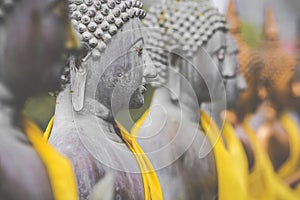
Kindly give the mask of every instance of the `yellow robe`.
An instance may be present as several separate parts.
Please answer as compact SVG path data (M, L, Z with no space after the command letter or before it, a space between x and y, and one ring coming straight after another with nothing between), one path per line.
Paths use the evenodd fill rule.
M54 198L56 200L74 200L78 199L78 194L75 175L71 164L68 159L63 156L59 153L51 146L46 142L44 141L42 132L32 121L25 117L23 117L22 124L25 132L29 140L40 157L46 168L50 181Z
M249 175L249 194L253 200L295 200L300 199L300 197L295 194L281 179L275 172L267 154L261 147L253 129L250 126L250 116L247 116L243 124L243 127L251 143L254 153L255 158L255 162L252 171Z
M122 137L126 144L134 155L140 168L143 182L145 200L162 200L163 198L161 187L159 181L151 163L148 158L143 151L136 141L136 137L128 133L124 127L119 123L117 122L118 127L120 130ZM52 127L53 125L54 119L52 118L44 134L44 137L47 141L49 137L50 136Z
M287 133L289 139L290 153L289 157L285 163L279 168L278 173L280 177L285 178L286 178L296 172L300 169L300 132L298 126L292 117L288 113L284 113L281 117L280 121Z
M219 129L209 116L204 112L200 110L200 123L204 131L207 135L212 145L215 158L218 178L218 200L243 200L248 199L247 176L247 161L246 156L242 148L241 144L236 137L232 128L227 123L225 126L224 134L224 138L227 142L227 150L222 140Z

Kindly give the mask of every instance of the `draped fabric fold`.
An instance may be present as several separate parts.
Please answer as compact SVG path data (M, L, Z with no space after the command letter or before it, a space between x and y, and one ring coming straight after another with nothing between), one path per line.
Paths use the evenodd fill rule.
M24 116L22 122L23 128L27 136L33 147L36 151L40 157L46 168L49 178L55 200L78 200L78 194L75 174L71 164L67 158L66 158L58 152L50 145L43 139L43 133L31 120Z
M291 175L297 171L299 170L300 164L300 132L298 126L294 120L290 115L289 113L284 113L280 120L281 122L288 135L290 149L290 153L289 157L285 163L279 168L278 173L281 178L285 178Z
M144 185L144 190L145 200L162 200L163 198L162 192L159 180L152 165L150 161L142 149L138 144L136 140L136 137L128 133L125 128L118 123L117 123L119 130L120 128L121 134L123 139L134 155L137 161L140 168L143 181Z
M119 129L121 133L122 138L135 157L140 169L143 182L144 186L144 192L145 200L162 200L163 198L162 192L159 181L151 163L146 155L138 144L135 137L128 133L126 130L120 123L116 122L117 126ZM52 126L53 126L54 118L52 118L44 134L44 138L46 141L50 137Z
M236 143L233 141L228 141L227 145L228 149L227 150L220 134L220 132L217 126L213 121L204 111L200 111L200 124L211 143L213 150L216 162L216 166L218 179L218 199L221 200L244 199L248 199L247 190L247 181L244 179L246 178L241 165L239 168L235 165L240 161L236 160L235 161L235 157L232 153L237 150L235 146L230 146ZM227 139L233 139L229 135L228 130L226 130ZM227 125L226 129L230 129Z
M288 187L279 176L279 175L275 173L274 169L268 156L261 147L254 131L250 126L251 116L247 116L243 124L243 127L251 143L254 150L255 161L254 166L252 171L249 175L249 190L252 199L259 200L286 200L284 199L295 200L300 198L293 190Z

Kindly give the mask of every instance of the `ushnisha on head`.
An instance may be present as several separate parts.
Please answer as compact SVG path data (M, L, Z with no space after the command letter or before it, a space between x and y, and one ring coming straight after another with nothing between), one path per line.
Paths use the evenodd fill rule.
M197 51L209 41L216 31L220 30L226 32L228 28L225 17L207 2L195 2L191 1L175 2L170 1L163 4L159 4L154 6L149 9L148 15L144 22L145 26L151 28L155 28L155 31L151 31L150 37L148 41L148 46L151 46L150 55L156 66L158 71L158 75L157 80L158 84L165 84L168 72L167 65L168 61L167 54L163 51L173 48L171 47L177 45L182 47L183 54L188 58L193 57Z
M88 46L93 55L98 56L105 50L110 40L126 22L133 18L137 17L142 19L146 16L146 12L142 9L143 5L140 1L134 0L70 0L69 10L73 25L79 36L81 41L88 44Z

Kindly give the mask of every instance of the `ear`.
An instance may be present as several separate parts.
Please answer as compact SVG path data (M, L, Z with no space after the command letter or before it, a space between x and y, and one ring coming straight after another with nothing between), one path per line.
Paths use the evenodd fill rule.
M78 68L76 65L76 59L73 55L70 60L71 86L71 92L72 90L71 97L72 103L74 110L78 112L82 110L84 105L85 88L87 76L87 73L86 68L80 65Z
M177 102L178 102L180 94L181 86L181 76L180 71L182 63L182 59L180 56L181 54L180 49L178 46L174 46L169 49L168 62L168 85L168 89L171 90L170 93L170 97L172 101Z

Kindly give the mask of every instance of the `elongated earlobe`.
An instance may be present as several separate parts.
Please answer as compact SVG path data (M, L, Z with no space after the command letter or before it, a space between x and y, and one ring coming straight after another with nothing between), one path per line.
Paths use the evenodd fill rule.
M72 104L75 111L78 112L82 110L84 105L85 88L87 76L87 72L85 68L86 67L78 66L80 67L76 67L75 61L75 57L72 56L70 60L71 81L71 94Z
M178 55L174 53L170 53L168 57L168 68L169 74L168 81L168 85L170 92L170 97L172 101L177 102L178 102L180 94L181 86L181 77L180 73L181 65L181 59Z

